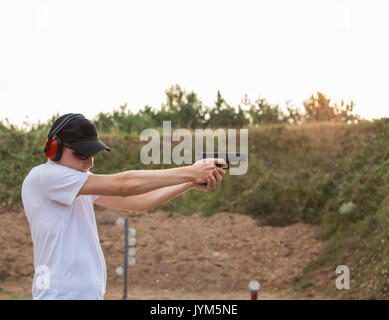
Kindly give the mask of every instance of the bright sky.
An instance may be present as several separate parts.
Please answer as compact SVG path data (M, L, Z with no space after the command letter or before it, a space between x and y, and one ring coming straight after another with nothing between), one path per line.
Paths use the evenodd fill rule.
M189 92L194 90L205 104L212 105L219 89L226 100L237 107L246 92L253 101L260 95L270 101L283 105L286 100L291 100L295 105L302 106L302 100L319 90L338 102L342 97L348 101L353 99L356 104L355 111L368 119L389 116L388 99L389 76L388 1L318 1L201 0L85 1L57 1L6 0L0 2L0 119L8 118L13 123L20 125L28 114L30 122L45 121L56 113L81 112L91 119L99 112L110 112L126 102L134 113L147 104L157 108L165 101L165 90L176 83Z

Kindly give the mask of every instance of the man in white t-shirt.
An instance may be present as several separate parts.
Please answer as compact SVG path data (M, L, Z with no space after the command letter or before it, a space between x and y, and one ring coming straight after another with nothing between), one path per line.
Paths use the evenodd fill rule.
M142 212L156 207L192 188L208 191L214 190L221 182L225 171L215 165L224 163L224 159L210 159L198 161L190 166L160 170L134 170L106 175L96 175L88 172L94 165L94 156L101 150L111 150L98 139L95 126L81 114L66 114L55 121L46 140L44 152L48 159L48 162L32 168L22 184L22 201L29 224L34 248L34 263L35 271L32 287L33 299L103 299L106 286L106 266L99 240L93 207L93 203L106 207L138 212Z

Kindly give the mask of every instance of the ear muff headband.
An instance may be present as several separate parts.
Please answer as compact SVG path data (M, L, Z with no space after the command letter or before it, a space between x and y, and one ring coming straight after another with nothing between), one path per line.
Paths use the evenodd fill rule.
M46 157L53 161L57 161L61 158L62 154L63 147L61 139L57 136L57 132L58 133L72 120L76 118L80 118L85 116L79 114L71 114L64 118L61 122L49 135L45 143L44 152Z

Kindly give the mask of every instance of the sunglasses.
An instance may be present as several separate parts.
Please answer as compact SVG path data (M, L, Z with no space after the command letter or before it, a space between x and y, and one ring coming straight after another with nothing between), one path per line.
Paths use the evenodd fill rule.
M81 160L85 160L91 156L91 157L95 157L96 155L97 154L88 155L86 156L79 153L70 147L66 145L63 145L67 148L73 150L73 155L77 158Z

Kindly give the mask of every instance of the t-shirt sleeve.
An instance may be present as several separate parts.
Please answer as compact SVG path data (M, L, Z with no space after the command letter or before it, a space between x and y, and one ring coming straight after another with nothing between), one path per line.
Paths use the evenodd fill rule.
M69 206L73 203L79 191L87 180L89 175L88 173L79 171L65 166L58 165L48 167L43 170L41 176L41 182L47 193L48 198L53 201Z
M101 195L99 195L87 195L84 197L88 197L93 204L100 196Z

